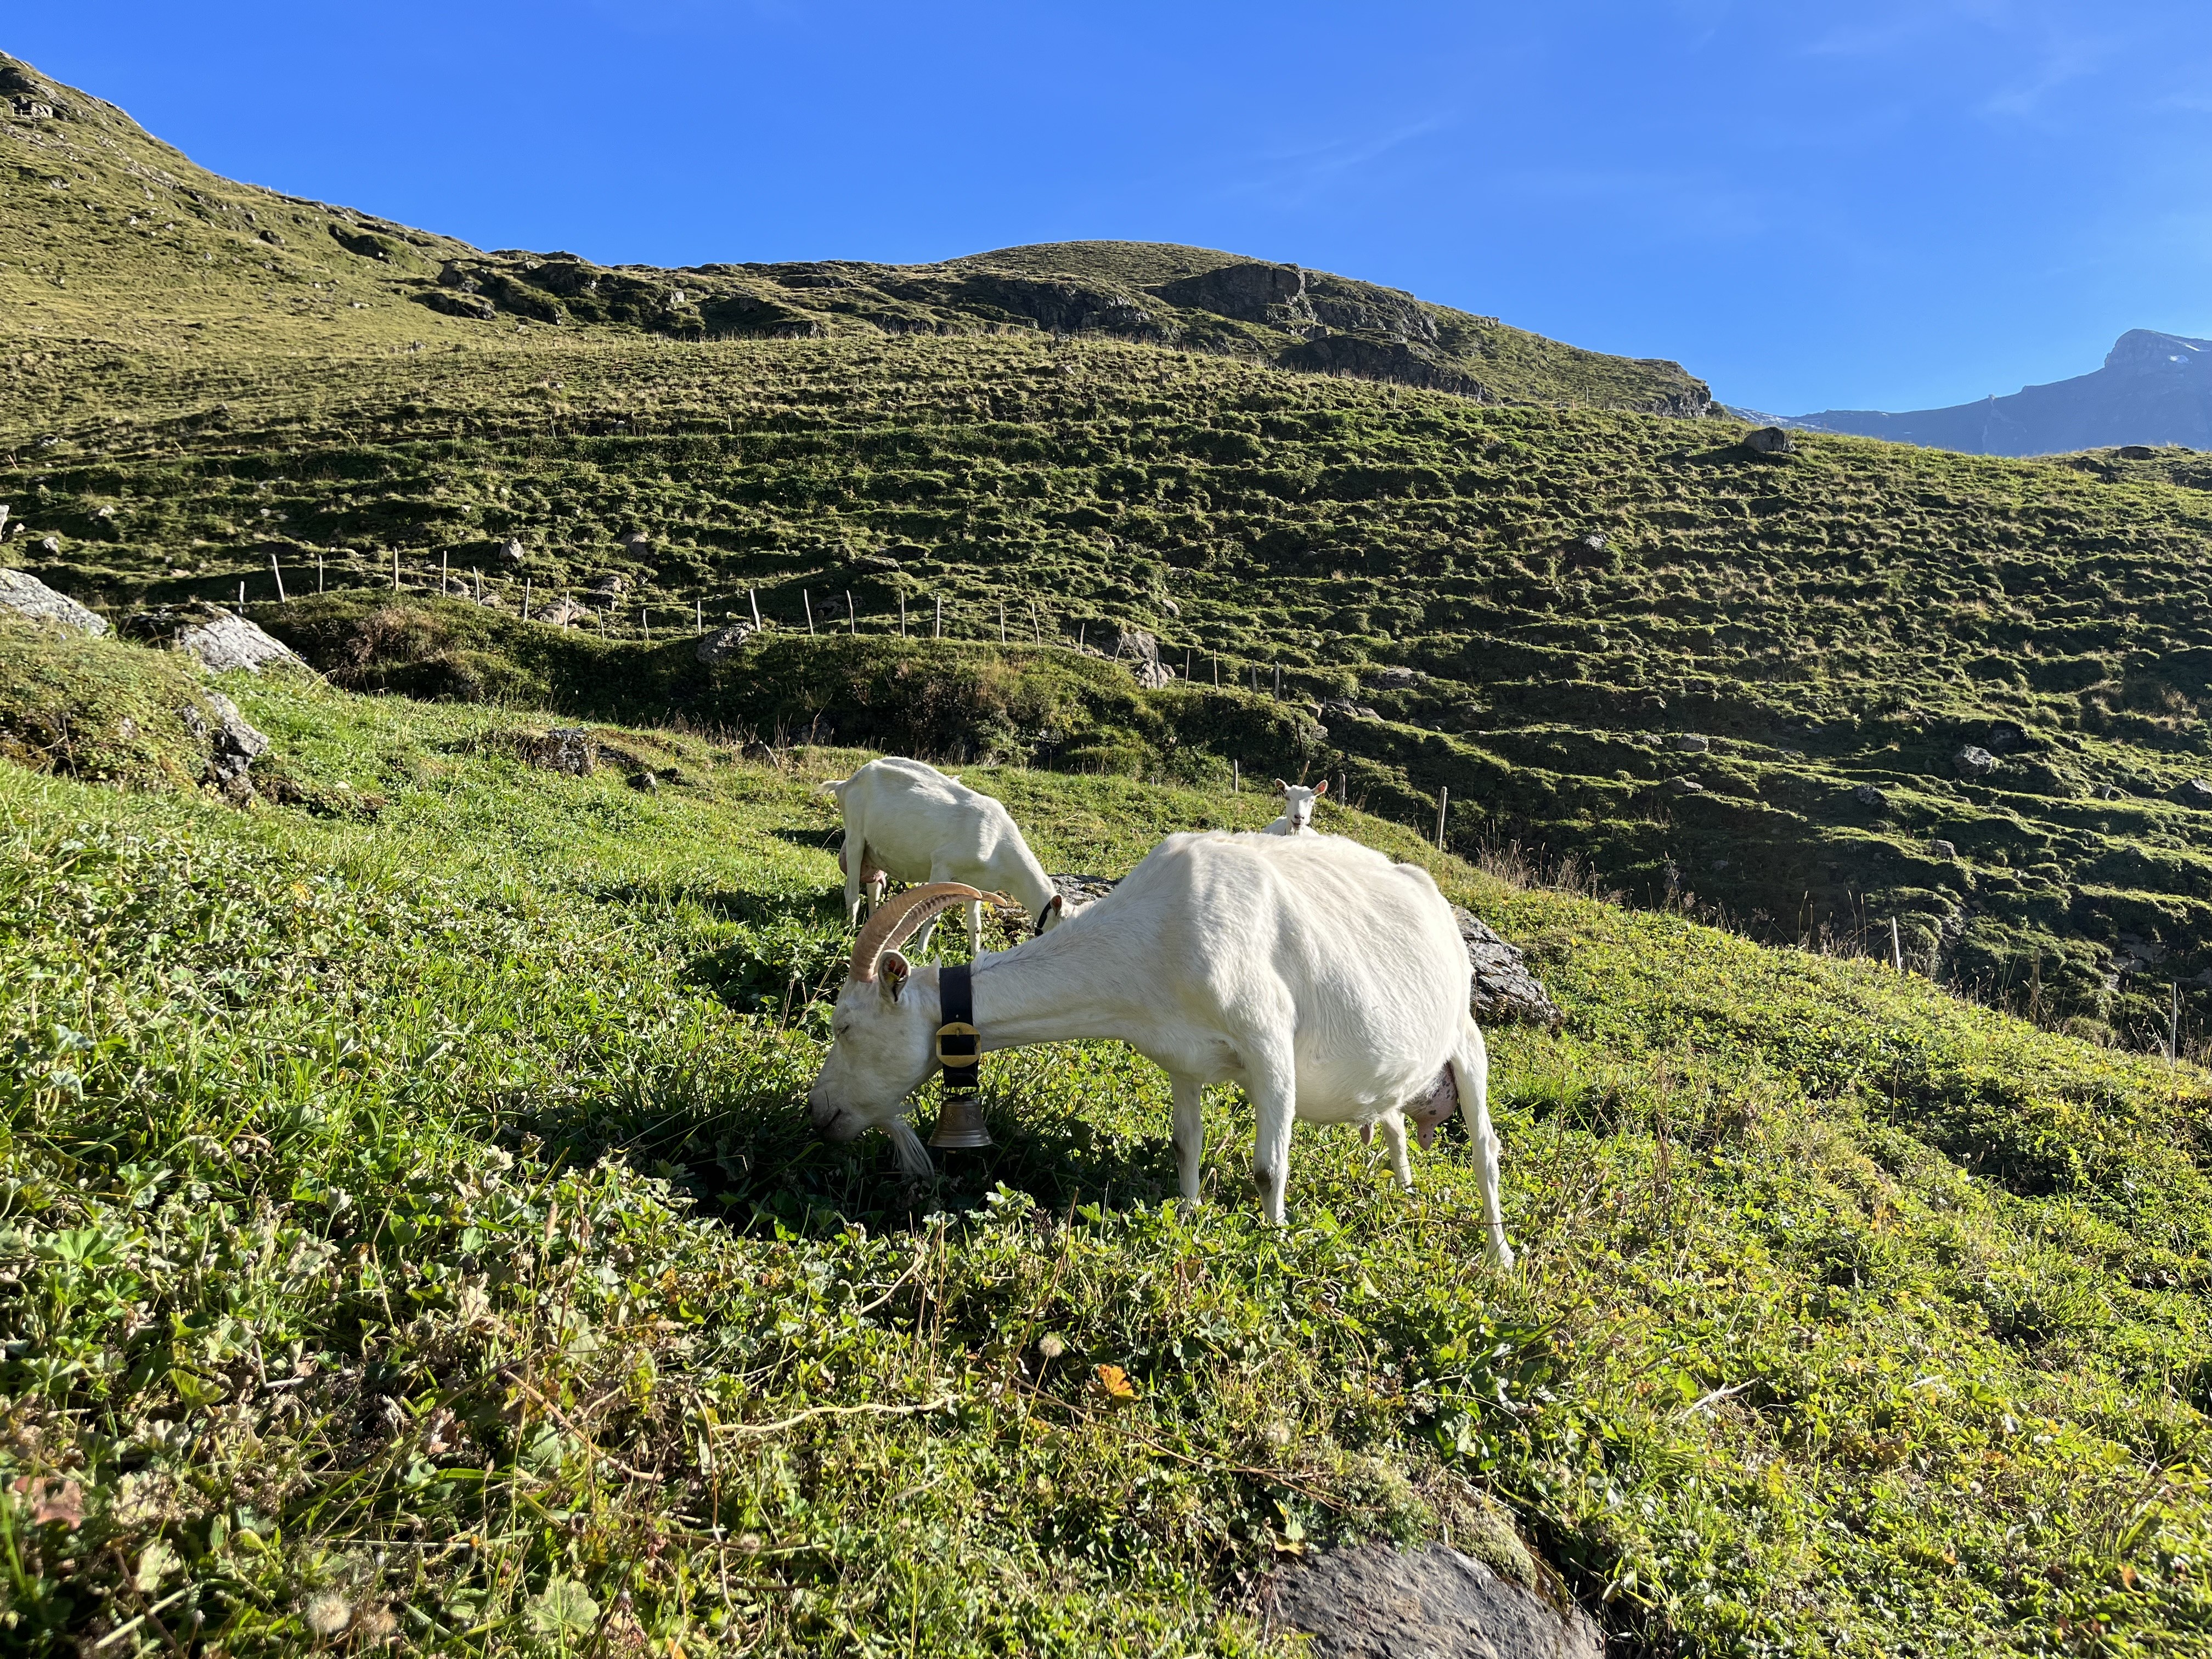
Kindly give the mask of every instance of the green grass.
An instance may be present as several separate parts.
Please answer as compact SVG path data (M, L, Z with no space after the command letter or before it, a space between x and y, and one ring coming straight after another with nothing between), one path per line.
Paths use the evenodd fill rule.
M606 732L669 781L643 794L619 766L570 780L520 763L526 712L246 680L226 684L301 788L382 798L374 822L0 769L0 1055L6 1207L0 1226L0 1574L11 1645L59 1652L146 1617L102 1651L291 1652L345 1638L426 1651L1259 1652L1249 1578L1293 1550L1356 1537L1454 1537L1511 1565L1513 1530L1638 1651L1713 1654L2184 1653L2212 1634L2206 1079L2057 1036L1865 963L1765 948L1681 918L1498 884L1388 823L1328 808L1323 825L1417 859L1533 956L1569 1018L1561 1031L1493 1034L1515 1272L1480 1267L1479 1197L1462 1139L1421 1160L1410 1199L1351 1135L1300 1132L1286 1231L1259 1224L1244 1176L1249 1115L1231 1091L1209 1098L1206 1208L1176 1209L1164 1079L1110 1046L1041 1048L990 1063L986 1105L999 1146L904 1190L879 1142L813 1144L802 1109L840 957L833 817L810 785L860 757L803 750L772 765L665 730ZM1261 822L1262 797L982 767L1053 869L1123 870L1169 828ZM1122 1367L1134 1398L1105 1393L1097 1366Z

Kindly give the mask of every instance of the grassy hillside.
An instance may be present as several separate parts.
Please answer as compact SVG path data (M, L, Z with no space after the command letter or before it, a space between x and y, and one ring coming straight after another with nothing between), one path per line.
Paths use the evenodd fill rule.
M2202 1037L2208 980L2204 699L2212 693L2206 479L2190 457L2014 463L1809 435L1787 457L1751 453L1735 424L1652 416L1642 369L1486 327L1462 343L1514 396L1616 407L1505 406L1435 389L1274 368L1340 305L1449 331L1443 314L1389 291L1200 250L1101 242L1003 250L921 271L860 265L716 268L699 279L477 250L201 174L99 101L58 88L52 115L0 119L21 165L0 185L19 255L3 261L0 495L27 529L1 555L112 608L181 595L270 600L272 556L295 595L311 587L434 589L441 565L505 607L620 578L592 627L613 665L651 643L638 686L574 702L580 711L658 719L679 702L684 624L763 611L787 639L749 701L688 705L695 718L781 719L769 702L880 733L885 687L913 682L950 720L984 705L886 644L866 705L818 694L858 683L833 660L812 678L787 639L806 626L896 637L898 613L981 648L1081 641L1110 623L1153 629L1173 665L1306 702L1264 718L1310 775L1341 775L1378 813L1430 823L1447 788L1453 846L1517 843L1644 902L1698 902L1759 938L1897 937L1914 966L2093 1036L2140 1045L2161 1038L2170 986L2183 987L2185 1041ZM1008 720L939 740L1015 758L1192 776L1288 763L1244 732L1194 728L1085 668L1077 730ZM541 665L602 651L498 626L458 678L440 668L455 620L358 638L323 617L269 616L280 630L314 630L362 683L562 699ZM700 320L742 291L782 309L742 329ZM990 285L1076 311L984 316ZM1113 322L1109 289L1152 320Z
M2 1619L18 1650L149 1652L193 1641L238 1655L395 1638L412 1651L1260 1652L1251 1577L1295 1550L1358 1536L1449 1537L1526 1576L1533 1549L1633 1652L1832 1655L2002 1652L2183 1653L2212 1640L2206 1079L2042 1032L1866 963L1763 948L1680 918L1500 884L1385 823L1333 811L1327 824L1416 860L1536 957L1568 1017L1563 1030L1495 1034L1515 1273L1479 1267L1479 1201L1462 1139L1423 1159L1409 1200L1352 1135L1302 1131L1293 1148L1291 1227L1271 1234L1248 1201L1249 1112L1230 1091L1209 1101L1208 1207L1176 1212L1164 1079L1111 1047L1040 1049L987 1066L994 1151L951 1160L939 1187L902 1190L881 1144L813 1145L801 1108L841 956L832 818L810 784L859 757L806 750L766 763L667 731L604 731L626 762L576 779L524 766L525 711L353 696L309 682L235 680L224 686L276 744L256 774L353 810L234 809L169 786L130 792L0 766L0 1179ZM1169 828L1259 823L1262 799L1004 767L972 775L1011 803L1050 866L1119 872ZM70 685L91 730L129 693L161 703L168 659L8 627L9 687Z

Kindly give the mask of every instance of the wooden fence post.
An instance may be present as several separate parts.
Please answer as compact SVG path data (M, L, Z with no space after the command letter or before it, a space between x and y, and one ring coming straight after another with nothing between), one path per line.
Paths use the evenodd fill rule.
M907 607L905 597L902 590L899 598L900 635L902 640L908 636Z
M703 635L703 599L695 597L695 630Z
M999 632L1002 647L1007 643L1005 609L1004 604L1001 600L997 605Z
M942 640L942 594L934 596L935 611L933 637L936 640Z
M845 590L845 595L848 604L848 636L857 635L857 611L854 605L850 590Z
M756 630L760 630L762 627L761 616L758 609L756 588L748 587L749 605Z
M1449 793L1448 786L1439 786L1439 804L1436 840L1437 847L1440 853L1444 850Z
M1279 663L1273 666L1273 696L1276 701L1281 701L1282 692L1282 666Z
M1232 757L1232 794L1241 793L1241 763L1238 759Z
M448 597L450 591L448 569L449 550L441 550L441 598Z
M526 588L521 613L523 618L526 620L531 617L532 579L526 574Z
M1087 622L1079 622L1079 651L1087 650Z
M1215 689L1218 689L1220 682L1220 659L1218 653L1213 656L1212 669L1212 682Z
M813 636L816 631L811 607L811 591L802 588L803 605L805 610L805 617L810 637Z
M1893 951L1893 969L1901 974L1904 970L1902 963L1900 934L1898 919L1893 915L1890 924Z
M325 566L323 554L319 550L317 556L317 591L319 594L325 592Z
M1041 623L1036 606L1033 599L1028 599L1027 603L1032 622L1033 643L1041 647L1042 643Z
M651 638L648 611L645 606L641 605L641 632L645 640L649 641Z
M246 582L241 579L238 585L238 605L241 612L246 603Z
M396 547L392 553L392 589L395 593L398 592L400 587L400 558L398 551Z
M276 556L273 550L270 556L270 563L279 603L288 603Z
M2171 1072L2178 1064L2179 983L2178 979L2172 983L2169 1023L2168 1060Z

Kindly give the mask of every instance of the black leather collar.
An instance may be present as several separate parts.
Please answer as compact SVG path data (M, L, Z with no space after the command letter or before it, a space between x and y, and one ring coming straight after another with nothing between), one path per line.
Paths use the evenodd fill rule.
M973 1022L971 965L947 963L940 968L941 1022L937 1032L937 1055L944 1073L945 1094L976 1094L980 1089L980 1033Z

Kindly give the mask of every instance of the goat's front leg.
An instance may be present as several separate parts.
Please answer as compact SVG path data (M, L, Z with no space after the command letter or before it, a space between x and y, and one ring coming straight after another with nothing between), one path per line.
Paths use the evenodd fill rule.
M1284 1224L1288 1158L1295 1116L1295 1060L1286 1048L1279 1055L1245 1054L1246 1091L1255 1108L1256 1116L1254 1173L1267 1220L1275 1225Z
M1193 1204L1199 1202L1204 1139L1202 1112L1202 1083L1195 1078L1170 1073L1173 1093L1173 1133L1181 1193L1184 1202Z

